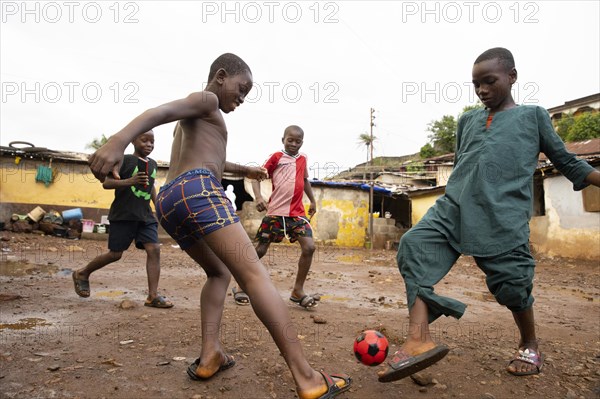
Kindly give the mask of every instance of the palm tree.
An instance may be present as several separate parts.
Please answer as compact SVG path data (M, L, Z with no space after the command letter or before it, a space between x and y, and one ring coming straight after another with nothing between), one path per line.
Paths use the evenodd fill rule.
M358 144L361 145L365 145L367 150L367 164L369 164L370 153L372 153L371 148L372 145L373 147L373 143L377 138L367 133L361 133L358 138ZM366 180L366 166L363 173L363 180ZM372 163L372 158L371 161Z
M103 133L102 136L99 140L98 138L93 139L93 141L87 144L86 145L86 149L91 149L96 150L98 149L107 142L108 139L107 138Z
M358 140L358 144L361 145L365 145L367 149L367 163L369 162L370 146L373 145L374 141L378 139L377 138L367 133L363 133L359 135Z

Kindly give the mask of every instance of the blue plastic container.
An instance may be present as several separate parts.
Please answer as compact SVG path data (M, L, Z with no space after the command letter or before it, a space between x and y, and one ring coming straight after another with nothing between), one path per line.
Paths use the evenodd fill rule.
M82 219L83 217L82 210L79 208L73 208L75 209L66 210L62 212L63 221L66 222L73 219Z

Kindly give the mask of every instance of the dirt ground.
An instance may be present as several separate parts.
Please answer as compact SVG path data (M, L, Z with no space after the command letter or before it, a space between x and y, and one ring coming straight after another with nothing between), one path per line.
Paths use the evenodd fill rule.
M199 295L206 276L184 253L167 241L162 244L162 271L160 291L176 304L171 310L154 309L142 306L146 293L145 252L130 249L122 259L91 276L92 297L88 299L80 298L73 291L71 272L105 250L105 242L3 232L0 273L0 398L297 398L291 376L272 340L249 306L237 306L228 294L222 326L222 340L227 350L236 357L237 365L205 382L190 381L184 370L198 356L200 337ZM321 304L309 312L288 301L298 256L297 245L273 245L264 260L296 324L307 356L314 368L349 373L355 383L341 398L600 398L600 269L597 262L539 258L534 292L538 335L547 360L540 376L514 377L505 372L505 365L515 351L518 335L509 312L495 303L486 290L483 277L470 257L463 257L436 289L470 305L463 319L442 318L432 325L436 340L452 348L447 358L420 373L421 386L412 378L385 384L377 382L376 372L383 366L369 367L357 362L352 351L353 340L363 329L380 329L390 340L390 355L401 345L408 325L404 286L395 264L395 252L318 247L306 291L323 293ZM326 324L316 324L314 315L326 320Z

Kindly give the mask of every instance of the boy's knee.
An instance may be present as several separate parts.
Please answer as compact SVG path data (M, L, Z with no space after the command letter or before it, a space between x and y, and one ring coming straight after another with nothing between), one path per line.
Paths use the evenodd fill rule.
M531 295L530 290L525 287L518 287L507 284L503 284L494 290L492 292L498 303L506 307L513 312L518 312L529 308L533 303L533 298Z
M312 256L313 255L315 251L315 246L313 241L306 243L301 246L302 255L308 256Z
M149 244L145 245L145 249L148 255L148 256L159 257L160 255L160 246L157 244L152 244L148 245Z
M123 252L121 251L110 251L109 254L111 262L115 262L121 259L122 257Z
M259 258L261 258L267 253L268 247L269 246L260 245L260 244L255 248L257 253L257 254Z

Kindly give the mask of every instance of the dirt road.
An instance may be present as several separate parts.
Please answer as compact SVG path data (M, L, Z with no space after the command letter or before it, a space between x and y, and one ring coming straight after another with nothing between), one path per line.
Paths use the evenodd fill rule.
M205 279L203 272L169 241L162 244L161 292L177 305L169 311L141 306L146 294L145 252L130 249L122 260L94 274L91 279L92 297L86 300L74 294L70 272L106 249L104 241L76 240L3 232L0 272L0 398L295 398L293 379L271 339L249 306L239 307L228 295L222 328L222 342L237 361L237 365L205 382L190 381L184 370L198 356L200 339L199 306L200 289ZM419 375L427 385L421 386L410 378L387 384L378 383L375 372L381 368L359 365L352 352L353 339L364 329L379 329L390 339L392 354L402 342L408 325L404 286L396 267L394 252L318 247L307 285L307 291L323 293L321 305L309 312L288 301L298 256L297 245L273 245L264 260L298 328L306 355L315 368L349 373L354 381L352 389L340 398L600 398L600 265L565 259L539 258L534 292L538 334L547 361L540 376L514 378L503 370L508 360L514 355L518 336L509 312L495 303L486 290L483 277L472 259L464 256L436 289L470 305L461 321L445 317L432 325L436 340L451 347L450 355ZM325 319L326 324L315 324L315 315Z

